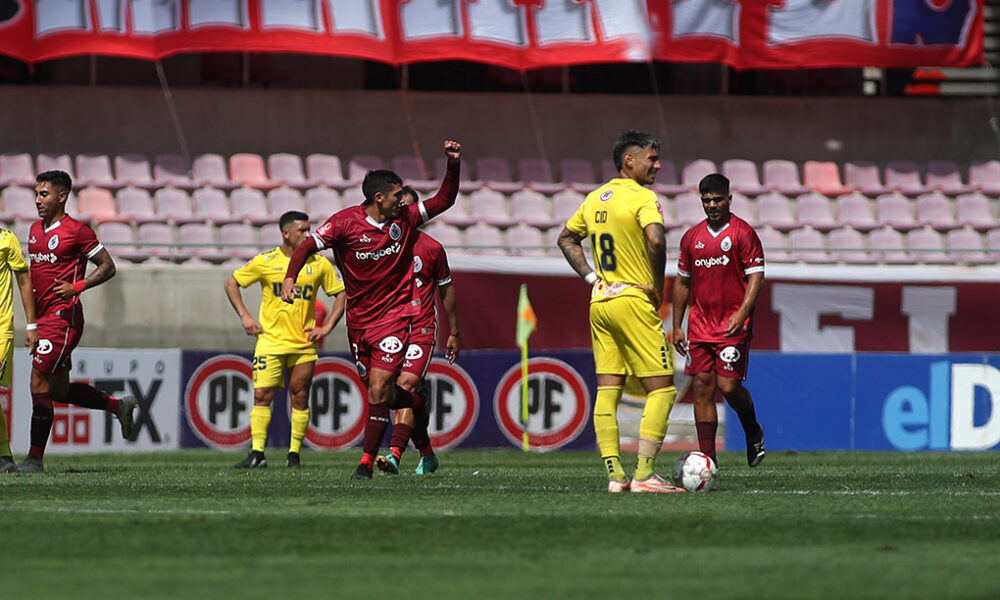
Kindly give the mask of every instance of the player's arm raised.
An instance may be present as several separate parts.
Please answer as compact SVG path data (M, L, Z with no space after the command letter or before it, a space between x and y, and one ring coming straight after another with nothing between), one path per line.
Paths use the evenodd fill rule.
M16 271L15 275L21 297L26 323L30 327L26 328L25 337L25 346L33 350L39 339L36 322L36 311L29 271L25 270L23 271Z
M283 301L290 304L296 299L295 282L299 273L307 260L311 255L317 252L318 248L315 238L312 236L308 236L305 241L296 248L292 255L282 284L281 297Z
M420 204L422 211L426 211L424 218L425 222L452 207L456 201L459 188L459 182L461 163L461 143L451 140L444 140L444 152L448 158L446 172L441 185L437 193Z
M82 280L72 283L56 279L53 288L54 293L64 299L80 294L86 289L100 285L116 275L116 267L112 258L105 248L101 248L94 256L90 257L90 261L96 265L95 269Z

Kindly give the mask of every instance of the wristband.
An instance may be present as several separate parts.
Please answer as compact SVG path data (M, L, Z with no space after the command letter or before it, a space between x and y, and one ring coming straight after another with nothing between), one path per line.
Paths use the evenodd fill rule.
M459 333L457 332L451 332L449 335L449 337L459 337Z
M85 280L81 280L73 283L72 286L75 294L79 294L87 288L87 284Z
M593 285L598 279L598 277L595 272L592 271L585 276L584 277L585 282L591 285Z
M26 331L28 331L37 330L37 323L27 323L25 327Z

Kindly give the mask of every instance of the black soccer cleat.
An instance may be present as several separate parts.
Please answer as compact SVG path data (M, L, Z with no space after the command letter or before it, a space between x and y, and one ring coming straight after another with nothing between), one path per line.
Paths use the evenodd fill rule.
M763 438L763 429L758 424L758 432L753 436L746 437L747 449L747 458L749 467L756 467L762 462L766 454Z
M369 464L359 464L356 470L352 475L352 479L362 480L363 479L372 479L373 473L373 467Z
M237 468L266 468L267 464L264 452L252 450L245 459L234 466Z
M297 452L289 452L286 458L286 467L291 468L300 468L300 454Z

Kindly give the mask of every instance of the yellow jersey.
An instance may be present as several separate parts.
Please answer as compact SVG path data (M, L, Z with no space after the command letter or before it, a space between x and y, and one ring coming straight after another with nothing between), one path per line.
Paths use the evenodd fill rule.
M660 207L654 192L627 178L616 178L590 193L579 208L568 221L566 227L573 233L590 240L595 271L601 281L593 287L591 302L596 302L623 295L629 295L647 299L648 295L635 286L652 285L653 275L647 252L645 227L655 223L664 224Z
M14 272L20 272L27 271L29 267L23 256L22 249L16 237L11 231L0 229L0 339L13 339L14 308L13 289L16 284Z
M258 255L233 273L233 277L240 286L245 288L258 281L263 289L259 318L263 332L258 336L255 355L282 355L316 350L315 344L307 340L307 334L303 329L315 327L315 307L316 293L321 287L329 297L344 291L345 287L330 261L315 253L306 262L296 280L297 297L291 305L281 300L281 287L290 259L278 248Z

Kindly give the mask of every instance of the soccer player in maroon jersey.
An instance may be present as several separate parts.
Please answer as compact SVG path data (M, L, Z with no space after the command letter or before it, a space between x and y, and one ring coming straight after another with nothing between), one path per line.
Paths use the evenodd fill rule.
M747 222L730 212L731 197L729 179L718 173L705 176L698 185L707 219L687 231L681 239L677 271L673 292L673 342L679 353L687 356L686 374L694 376L695 418L700 450L715 459L715 439L718 423L715 393L718 388L739 418L745 434L748 465L752 467L758 466L765 456L762 426L758 423L750 392L741 384L746 377L754 308L762 288L764 276L764 254L759 237ZM681 325L688 305L690 309L687 335Z
M307 257L320 250L331 248L347 289L347 316L348 340L360 375L368 384L368 420L365 428L362 458L353 478L370 480L381 441L389 424L390 408L412 407L422 402L418 395L396 385L408 345L411 319L419 313L419 302L413 295L413 248L419 233L418 226L451 207L457 198L460 169L461 144L446 139L443 150L448 158L446 174L438 192L426 201L415 205L402 206L402 179L395 173L384 169L367 172L362 187L365 202L334 214L294 251L282 287L282 300L293 303L295 291L294 282Z
M132 397L116 399L87 384L70 382L71 352L77 345L83 332L84 318L79 296L84 290L101 284L113 277L116 271L113 260L89 226L66 214L65 207L72 185L71 177L63 171L46 171L36 177L36 207L41 220L32 224L29 231L30 275L36 304L38 341L32 351L32 368L30 386L33 407L31 421L29 454L19 466L20 472L40 472L44 470L43 456L53 421L53 402L68 403L88 408L108 411L118 418L123 438L130 439L133 433L133 414L137 404ZM88 259L97 267L85 277Z
M412 320L409 343L401 373L396 381L398 386L411 392L417 391L422 400L427 398L420 392L437 340L437 311L434 292L441 295L450 330L446 345L446 358L453 364L459 353L459 328L456 296L445 251L441 244L424 232L419 232L413 251L414 296L420 300L420 313ZM428 434L429 407L425 402L412 408L400 408L395 411L389 454L376 458L376 465L384 472L398 474L402 454L411 438L421 457L414 471L418 475L435 472L439 465ZM418 203L419 199L415 189L404 185L401 204L405 206Z

